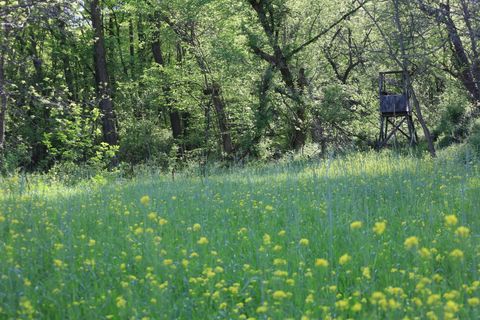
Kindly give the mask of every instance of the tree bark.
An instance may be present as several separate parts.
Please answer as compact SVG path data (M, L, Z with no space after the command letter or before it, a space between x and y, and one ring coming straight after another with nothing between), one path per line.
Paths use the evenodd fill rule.
M95 39L94 44L94 56L95 78L97 89L97 96L100 101L99 106L102 113L102 125L104 141L110 145L118 145L118 137L115 118L114 106L111 97L111 87L107 67L104 36L101 8L100 9L99 0L92 0L90 6L91 16Z
M68 47L67 38L67 33L66 26L65 22L61 16L62 9L59 5L55 7L57 18L57 23L59 35L59 39L60 45L62 49L61 54L64 76L67 87L69 92L68 94L70 99L75 100L77 99L76 91L74 83L74 77L71 68L70 55L64 51Z
M428 148L430 153L432 157L436 157L436 152L432 137L429 129L424 119L420 104L415 93L411 79L408 71L409 67L409 63L405 46L405 43L403 27L400 19L399 0L393 0L394 4L394 19L397 29L399 36L398 40L400 48L401 56L401 66L404 76L405 82L406 80L407 92L411 92L411 97L413 101L417 117L421 125L426 139L428 144Z
M210 95L212 103L215 108L220 131L221 131L223 152L229 156L234 152L234 147L229 129L228 117L226 116L225 103L221 94L221 87L213 78L213 73L209 66L208 61L203 52L199 39L196 37L195 32L194 24L188 24L184 29L180 26L176 24L166 16L162 15L160 17L164 22L168 24L181 40L190 46L191 51L204 78L205 85L204 90L204 95ZM182 51L181 47L177 47L177 51ZM207 112L209 115L209 108ZM209 131L207 127L206 132Z
M217 116L218 123L221 134L222 142L223 149L226 154L229 155L234 151L234 147L231 138L229 130L229 126L227 118L225 111L225 105L221 95L220 86L214 82L205 92L211 95L213 105L215 109Z
M0 44L0 156L2 156L4 151L5 143L6 124L7 104L7 94L5 84L5 62L6 50L5 48L6 44L4 40ZM5 31L2 39L7 39L7 32L5 27Z
M128 70L124 60L122 46L121 35L121 31L117 18L115 11L111 11L114 19L114 23L116 32L116 38L119 54L120 59L123 71L125 77L128 77Z
M180 112L172 106L171 95L171 89L169 85L165 84L162 88L166 97L167 101L167 105L169 113L170 123L173 137L176 142L180 142L182 144L181 139L183 134L183 130L182 119ZM161 66L165 66L165 62L162 51L161 43L159 39L159 34L156 35L157 39L152 43L152 51L155 62ZM179 155L183 157L183 146L181 145L179 148Z
M287 92L287 96L294 102L293 113L293 120L291 123L291 131L290 148L298 151L306 144L306 133L307 129L305 128L306 112L302 97L303 89L299 85L303 85L304 70L300 70L299 76L297 80L298 87L296 86L294 74L288 60L288 55L281 47L279 43L278 34L276 27L275 19L273 15L273 8L271 4L264 0L250 0L251 7L255 12L260 23L268 39L273 55L267 53L258 47L252 46L253 52L271 65L280 72L281 77Z
M471 62L469 58L456 24L452 17L450 6L447 4L440 4L440 8L434 8L429 6L422 0L417 0L420 9L426 14L434 19L446 28L452 48L455 59L455 67L458 72L458 78L469 93L473 101L477 103L477 107L480 108L480 69L478 60L480 59L478 56L474 57ZM470 17L464 13L464 18L468 24ZM475 44L472 50L476 50Z
M130 69L130 73L132 78L134 77L135 63L135 55L134 36L134 32L133 23L132 19L129 19L129 57Z

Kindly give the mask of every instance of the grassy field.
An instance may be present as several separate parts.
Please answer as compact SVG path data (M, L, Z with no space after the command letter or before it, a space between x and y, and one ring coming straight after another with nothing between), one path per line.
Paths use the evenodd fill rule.
M474 165L373 154L357 155L342 159L308 164L286 164L256 169L242 169L201 179L196 177L145 176L123 181L94 180L71 188L31 182L27 184L15 178L3 180L0 199L0 319L32 318L45 319L401 319L478 319L480 315L480 169Z

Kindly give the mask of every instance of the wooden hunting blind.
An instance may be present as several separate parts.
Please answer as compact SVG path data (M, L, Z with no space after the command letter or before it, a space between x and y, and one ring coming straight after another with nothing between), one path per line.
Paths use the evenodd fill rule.
M379 86L380 108L381 117L380 120L380 134L378 144L378 148L384 148L392 137L397 138L397 133L400 133L408 139L410 145L415 145L418 139L413 120L412 111L410 104L410 96L405 73L402 71L388 71L379 73Z

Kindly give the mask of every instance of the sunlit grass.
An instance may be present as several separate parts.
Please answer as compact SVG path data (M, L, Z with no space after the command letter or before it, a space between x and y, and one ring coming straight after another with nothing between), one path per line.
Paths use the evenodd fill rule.
M57 184L38 183L33 186L14 179L4 183L0 199L0 318L91 319L228 319L285 319L322 319L326 318L385 319L419 318L423 319L476 318L480 307L479 256L480 173L475 165L375 154L357 154L343 159L306 164L288 164L259 168L245 168L203 178L179 174L174 182L168 176L146 175L126 181L114 181L98 179L67 188Z

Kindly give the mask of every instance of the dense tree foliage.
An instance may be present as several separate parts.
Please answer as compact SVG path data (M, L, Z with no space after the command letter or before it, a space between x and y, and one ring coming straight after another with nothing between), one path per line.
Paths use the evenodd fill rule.
M0 159L3 171L20 167L30 170L48 170L55 166L86 163L98 167L126 164L149 163L169 168L190 161L206 162L211 160L244 161L248 159L273 159L291 151L301 151L309 143L318 146L318 153L373 148L378 136L378 72L388 70L401 70L406 75L421 142L435 156L435 149L457 143L478 141L480 110L480 2L473 0L380 0L321 0L135 0L0 0Z

